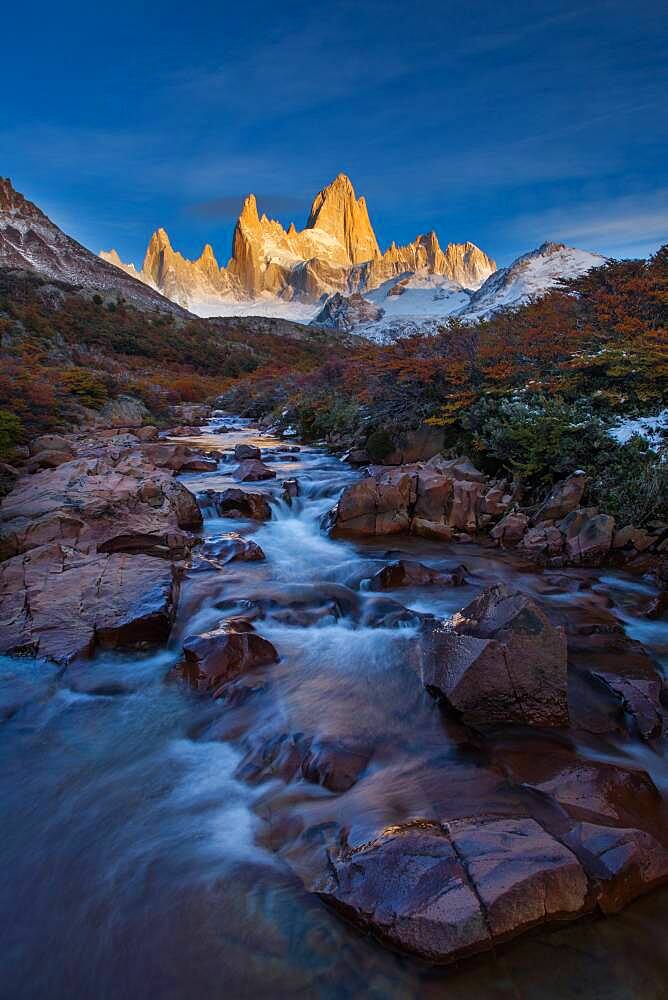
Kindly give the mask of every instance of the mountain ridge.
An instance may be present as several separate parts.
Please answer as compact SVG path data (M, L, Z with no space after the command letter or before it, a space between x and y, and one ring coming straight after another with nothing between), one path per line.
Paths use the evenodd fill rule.
M413 242L399 247L394 240L383 253L380 249L363 195L358 198L349 177L341 172L314 197L305 227L298 231L293 221L286 230L280 222L259 214L255 195L246 196L234 230L231 256L226 266L219 267L209 243L200 257L192 262L173 249L164 229L156 230L150 238L141 272L120 261L120 265L127 273L136 274L184 306L204 315L214 315L210 310L237 302L244 304L273 298L283 303L316 304L325 297L336 293L349 294L371 290L390 278L424 268L475 289L496 269L496 262L473 243L448 244L442 249L435 231L418 235ZM117 255L103 251L101 257L118 267Z

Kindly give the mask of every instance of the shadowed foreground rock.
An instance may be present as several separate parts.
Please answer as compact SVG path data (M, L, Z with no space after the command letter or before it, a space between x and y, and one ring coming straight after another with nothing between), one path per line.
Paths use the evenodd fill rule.
M497 585L485 591L454 616L453 621L426 626L426 638L422 655L422 682L431 693L446 700L470 725L511 722L547 727L568 725L567 686L567 647L563 628L552 626L542 610L527 596Z
M459 821L443 824L422 822L389 829L373 842L330 857L332 875L317 890L323 898L353 920L395 946L435 962L447 962L472 953L488 950L496 943L516 935L533 926L575 916L589 908L587 878L574 853L551 836L532 818Z

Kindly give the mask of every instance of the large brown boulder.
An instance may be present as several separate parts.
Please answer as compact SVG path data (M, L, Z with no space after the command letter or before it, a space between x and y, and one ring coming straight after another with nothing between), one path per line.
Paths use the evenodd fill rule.
M467 723L478 725L512 722L541 727L557 727L568 725L567 684L567 649L563 628L552 626L543 612L528 596L498 585L487 589L448 622L427 625L422 656L422 681L431 693L446 700Z
M43 452L68 452L71 458L74 454L74 448L72 440L69 438L55 433L42 435L34 439L30 444L29 448L31 456L36 456Z
M586 476L584 472L578 471L562 482L556 484L533 518L534 523L550 520L560 520L580 506L586 483Z
M276 478L276 472L257 459L246 459L241 461L234 474L235 479L242 482L246 482L261 481Z
M229 488L221 492L207 491L203 494L213 505L219 516L235 518L247 518L253 520L269 520L271 516L271 508L265 494L251 492L235 488Z
M238 620L231 620L223 623L217 628L202 634L188 636L183 643L184 660L181 669L184 679L197 690L210 692L214 698L221 696L225 684L241 674L258 667L276 663L279 658L274 645L255 632L251 624Z
M235 445L234 452L235 459L239 462L249 459L261 460L261 450L259 447L245 443L240 443Z
M0 652L33 655L64 663L91 655L96 648L123 648L166 642L174 619L178 590L171 565L163 559L140 555L116 554L86 554L58 544L40 546L0 564Z
M393 946L434 962L446 963L470 954L485 951L533 926L576 916L589 908L587 878L574 853L529 818L483 818L444 823L417 821L389 829L370 843L330 854L330 875L315 887L321 897L348 917Z
M334 513L334 528L340 533L355 536L396 534L408 530L410 522L409 508L414 504L416 496L416 477L399 469L383 469L353 484L344 490Z

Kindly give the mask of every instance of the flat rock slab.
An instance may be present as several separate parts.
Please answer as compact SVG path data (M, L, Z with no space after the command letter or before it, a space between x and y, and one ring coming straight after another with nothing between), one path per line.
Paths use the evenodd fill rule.
M144 555L112 554L85 554L58 544L40 546L0 564L0 652L40 656L64 664L78 658L91 656L96 648L127 648L146 643L157 644L167 640L174 618L178 589L171 564L163 559Z
M315 887L323 899L392 945L435 962L449 962L468 954L489 950L496 942L510 938L533 926L579 915L590 907L587 877L575 854L530 818L503 819L443 823L418 822L389 829L373 842L331 857L331 874L325 884Z

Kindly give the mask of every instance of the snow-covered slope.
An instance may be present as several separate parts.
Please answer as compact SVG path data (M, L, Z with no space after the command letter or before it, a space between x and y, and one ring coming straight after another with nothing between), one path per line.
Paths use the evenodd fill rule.
M518 258L508 268L501 268L491 275L471 297L470 303L461 315L468 319L483 319L502 308L516 307L544 294L562 279L576 277L595 267L605 264L605 258L597 254L547 241L541 247Z
M62 231L35 205L15 190L8 178L0 178L0 266L33 270L48 278L60 280L107 295L120 296L139 308L157 309L186 315L179 306L117 266L101 259Z

